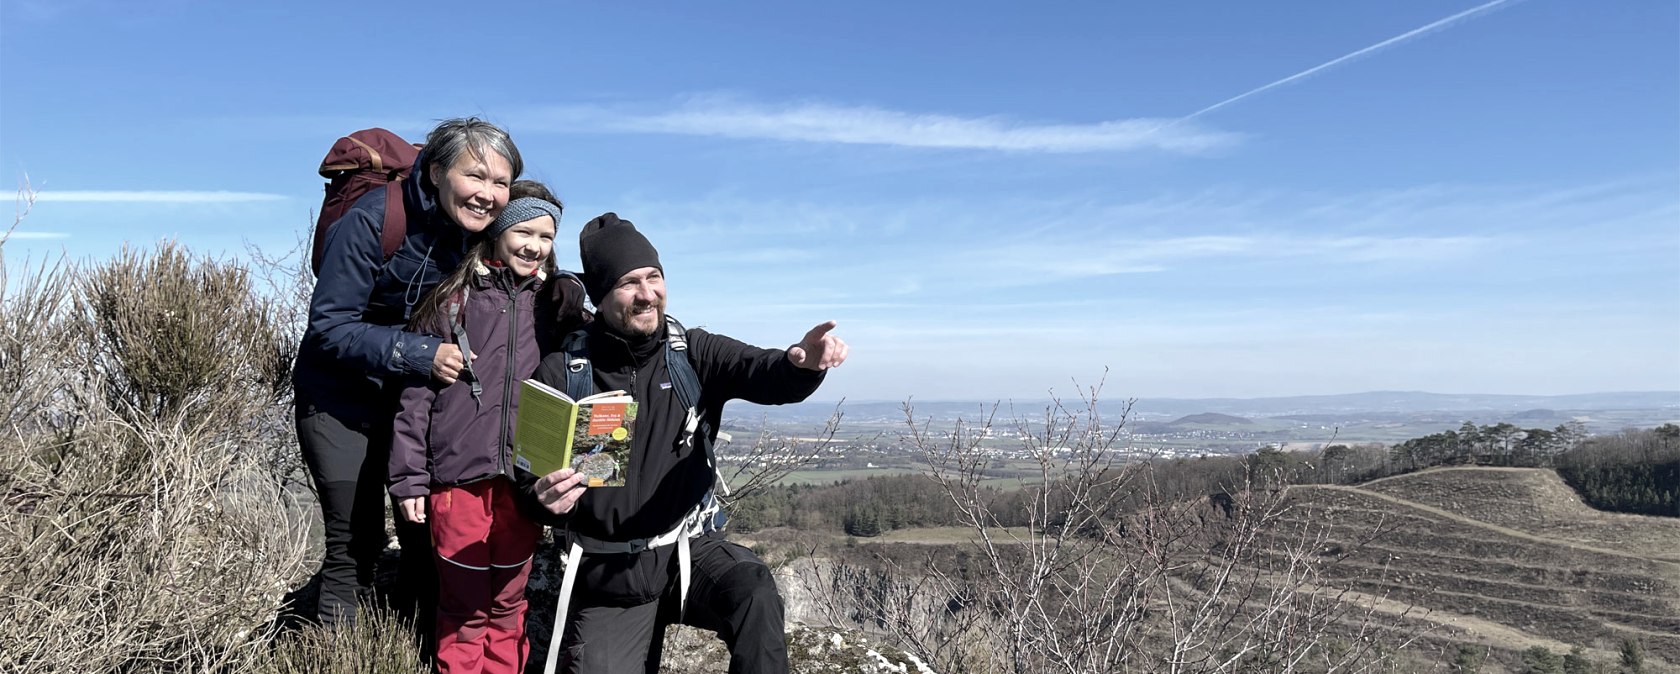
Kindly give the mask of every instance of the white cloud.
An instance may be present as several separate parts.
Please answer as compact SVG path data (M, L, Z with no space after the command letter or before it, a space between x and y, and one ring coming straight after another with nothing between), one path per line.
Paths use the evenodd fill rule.
M1494 240L1483 237L1460 236L1438 237L1378 237L1363 236L1330 238L1304 242L1303 253L1325 255L1348 261L1380 262L1393 261L1436 261L1459 257L1484 250Z
M62 232L15 231L8 234L0 233L0 239L9 240L37 240L60 239L68 238L70 234Z
M1112 392L1119 395L1265 395L1388 389L1547 391L1672 388L1680 369L1680 305L1671 293L1680 207L1667 174L1588 184L1422 185L1348 193L1220 188L1188 193L1075 193L1051 198L915 199L905 202L832 200L727 192L692 202L654 201L643 205L675 251L666 262L694 261L682 280L680 317L709 320L719 331L755 344L785 344L810 322L834 317L855 359L831 377L822 395L872 399L914 393L920 398L984 399L1067 388L1071 377L1087 380L1111 365ZM819 257L744 267L709 264L710 255L755 247L817 251Z
M36 196L36 202L72 202L77 203L100 202L153 203L231 203L277 201L288 199L285 195L249 192L217 191L70 191L42 190Z
M826 307L853 315L925 316L942 307L997 306L1033 298L1034 306L1020 315L1042 318L1046 300L1085 300L1094 288L1133 288L1158 295L1195 287L1220 297L1318 295L1336 297L1360 287L1362 300L1412 308L1416 284L1439 286L1445 278L1483 284L1481 292L1507 292L1518 298L1591 259L1621 260L1632 269L1648 269L1651 250L1673 250L1675 199L1659 181L1631 180L1598 185L1428 186L1345 194L1230 190L1111 201L1085 194L1058 199L957 202L937 198L893 203L814 202L755 195L712 195L695 202L653 202L642 206L663 224L661 243L686 252L666 261L684 265L683 286L705 288L697 297L746 284L754 288L754 301L735 310L707 307L745 318L771 307L791 312ZM762 256L754 264L717 266L712 259L755 249L809 252ZM1115 310L1123 298L1105 292L1102 308L1068 309L1073 316ZM1127 313L1157 309L1127 306Z
M963 257L981 262L981 267L1007 272L989 276L989 286L1027 285L1049 281L1126 274L1152 273L1216 262L1275 260L1295 258L1340 262L1442 261L1482 251L1491 240L1479 237L1349 236L1272 233L1248 236L1202 236L1159 239L1132 238L1123 235L1098 238L1065 237L1054 240L1000 242L996 247L966 251Z
M813 102L774 105L746 102L714 95L693 97L671 111L642 113L588 106L560 106L541 110L529 124L555 131L599 130L638 133L654 133L806 142L1003 151L1061 153L1120 152L1150 150L1191 153L1209 150L1236 143L1238 135L1165 119L1122 119L1080 124L1022 122L999 116L969 117Z

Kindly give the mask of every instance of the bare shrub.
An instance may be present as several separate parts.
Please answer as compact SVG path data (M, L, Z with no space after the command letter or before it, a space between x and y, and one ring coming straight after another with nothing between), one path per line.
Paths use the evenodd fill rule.
M109 408L128 422L179 417L212 427L253 420L257 412L281 399L290 375L290 360L276 353L285 336L269 313L269 302L254 293L249 271L241 264L196 259L175 243L164 243L148 254L127 247L111 261L87 271L79 288L88 323L86 365L97 380Z
M842 399L816 436L806 441L775 433L765 424L750 446L742 454L729 457L727 463L734 465L731 469L719 469L725 504L749 498L754 494L780 482L795 472L819 465L822 461L836 455L839 447L834 438L843 418Z
M63 413L66 362L75 345L75 334L68 324L72 300L63 291L64 284L73 274L72 268L63 262L49 263L44 261L38 266L20 273L14 280L0 252L0 305L7 312L0 320L0 380L7 384L0 387L0 429L33 432L38 424L64 420L52 411Z
M26 179L19 191L17 217L0 238L0 307L6 311L0 318L0 380L7 383L0 387L0 429L33 432L33 425L56 417L48 414L48 406L61 399L65 358L71 351L73 336L66 323L72 304L64 288L73 273L66 263L45 261L14 276L5 255L4 243L27 214L36 197Z
M812 611L830 625L853 627L886 635L910 651L919 654L941 672L994 672L994 642L988 635L1004 629L997 614L981 610L966 610L965 602L971 595L959 580L962 572L949 573L930 556L923 564L911 567L886 557L867 562L814 558L805 558L793 565L802 588L800 594L810 596Z
M1022 447L1037 464L1036 476L1022 482L1020 500L997 500L983 483L993 455L981 441L994 435L991 416L947 434L932 432L906 404L907 443L924 457L929 472L956 506L973 539L953 554L893 557L878 546L874 563L809 560L805 575L815 591L818 611L834 624L852 625L886 634L921 654L940 672L1365 672L1378 665L1377 635L1403 646L1413 637L1396 626L1402 617L1377 612L1373 598L1358 596L1331 583L1322 571L1368 539L1337 542L1343 553L1329 556L1329 526L1285 517L1292 506L1287 491L1230 483L1219 495L1176 499L1157 487L1151 462L1128 460L1123 431L1129 407L1114 421L1101 416L1095 387L1074 407L1056 402L1035 424L1017 423ZM1019 503L1026 513L998 511L1003 503ZM1025 516L1029 527L1005 527Z
M305 329L315 280L309 261L312 241L300 235L291 249L281 254L273 254L254 247L248 247L249 266L254 293L263 306L269 329L266 355L266 371L273 376L266 382L271 388L270 393L283 409L289 409L292 403L292 375ZM288 414L260 416L259 444L252 448L252 459L265 464L267 473L280 479L286 493L312 492L313 484L304 468L292 416Z
M4 243L11 238L17 227L24 221L38 199L38 191L34 189L29 180L26 173L21 179L15 203L16 210L14 220L0 236L0 250L3 250Z
M0 440L0 615L0 671L156 672L237 671L260 659L283 594L306 575L307 528L273 475L246 454L262 437L266 421L287 411L274 400L274 369L255 356L271 344L273 320L250 290L244 268L237 263L195 260L169 243L150 255L127 251L114 260L76 273L77 283L67 286L63 270L23 280L20 292L0 294L0 334L12 342L0 346L8 373L25 373L21 391L6 391L8 425Z

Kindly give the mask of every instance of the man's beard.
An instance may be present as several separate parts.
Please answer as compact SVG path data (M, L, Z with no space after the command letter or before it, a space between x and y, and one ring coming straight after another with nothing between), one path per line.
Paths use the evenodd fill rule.
M664 303L652 304L653 313L631 313L636 310L646 308L650 305L644 305L640 307L633 307L622 312L620 318L619 325L613 326L617 331L626 336L643 338L656 335L664 323ZM650 314L652 318L651 324L639 325L636 320L648 321Z

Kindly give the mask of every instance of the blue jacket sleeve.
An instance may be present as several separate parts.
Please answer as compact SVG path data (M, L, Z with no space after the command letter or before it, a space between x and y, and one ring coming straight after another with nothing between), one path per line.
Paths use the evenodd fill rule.
M363 317L376 282L385 262L380 240L384 210L364 206L372 201L383 205L383 199L363 198L330 228L325 241L320 272L310 303L308 332L314 336L313 343L306 346L316 349L329 360L377 376L406 375L430 376L436 351L442 342L440 338L406 331L397 326L386 326L364 322ZM368 195L384 194L377 190Z

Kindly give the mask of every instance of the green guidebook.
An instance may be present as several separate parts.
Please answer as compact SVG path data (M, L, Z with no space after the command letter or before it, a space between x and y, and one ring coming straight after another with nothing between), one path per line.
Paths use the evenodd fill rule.
M513 459L516 467L539 476L548 474L565 467L571 467L586 476L586 487L615 487L624 485L629 462L638 404L622 391L603 392L575 401L563 392L535 380L522 381L513 448Z

